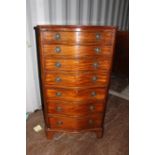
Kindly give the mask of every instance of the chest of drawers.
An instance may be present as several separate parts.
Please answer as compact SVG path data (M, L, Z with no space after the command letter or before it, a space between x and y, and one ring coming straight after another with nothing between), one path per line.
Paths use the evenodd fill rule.
M95 132L98 138L103 136L103 128L104 116L106 104L108 88L113 56L116 30L115 27L95 26L63 26L42 25L35 27L37 44L39 70L40 84L42 100L42 104L45 123L45 129L47 138L51 139L55 132L70 132L74 133L90 131L91 132Z

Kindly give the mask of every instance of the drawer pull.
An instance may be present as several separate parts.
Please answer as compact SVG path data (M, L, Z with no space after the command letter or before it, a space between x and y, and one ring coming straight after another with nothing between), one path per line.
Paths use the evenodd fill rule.
M97 47L96 49L95 47L95 51L98 55L100 53L101 49Z
M56 77L55 81L57 82L61 82L63 80L59 77Z
M89 107L90 111L94 111L95 110L95 106L94 105L90 105Z
M101 34L99 33L96 34L96 38L97 40L101 39Z
M90 120L88 121L89 125L93 125L94 123L94 121L92 120Z
M61 67L61 63L60 62L56 62L55 65L58 69L59 68Z
M56 96L61 96L63 94L60 92L56 92Z
M91 96L96 96L96 92L94 91L92 91L91 94Z
M62 111L62 107L58 106L57 108L56 106L56 111L59 112L61 112Z
M55 36L55 40L59 40L61 37L59 33L56 33Z
M60 47L56 47L55 50L56 53L60 53L61 52L61 48Z
M93 81L96 81L97 79L96 75L95 77L94 75L92 78Z
M100 67L99 66L99 65L96 61L94 64L93 62L93 67L96 68Z
M57 126L59 126L63 125L63 122L61 121L57 121Z

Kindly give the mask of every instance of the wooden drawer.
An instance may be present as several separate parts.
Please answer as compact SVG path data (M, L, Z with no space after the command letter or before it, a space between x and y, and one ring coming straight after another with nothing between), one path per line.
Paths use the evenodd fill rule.
M45 92L47 99L59 100L64 101L64 100L67 101L77 101L94 100L101 100L105 99L105 89L101 88L97 88L81 89L72 89L66 88L68 89L60 88L49 88L51 87L47 88L46 86Z
M48 106L48 114L58 114L74 116L83 116L96 113L102 113L104 111L105 105L103 100L101 101L92 102L94 101L88 101L81 103L75 102L71 103L69 102L65 102L54 100L53 101L49 101L47 102Z
M61 116L55 116L49 117L49 120L51 129L59 129L61 130L62 129L75 131L73 130L81 130L95 128L101 128L102 126L102 116L103 118L102 114L93 114L95 115L91 115L87 117L82 117L76 118Z
M61 72L46 72L45 77L45 84L48 85L52 85L58 87L78 87L89 86L93 87L102 86L107 86L108 81L108 77L109 77L107 72L100 70L102 71L90 72L79 72L75 73Z
M85 59L55 59L47 58L43 60L45 61L44 62L45 70L50 71L56 70L59 71L71 71L69 72L81 71L104 70L109 70L111 66L111 59L103 59L105 58L99 59L93 59L89 60Z
M73 58L89 57L100 56L106 56L104 57L108 56L111 57L112 55L112 48L108 46L91 46L75 45L76 46L72 45L45 45L44 44L43 49L44 56L49 56L60 57Z
M93 31L89 32L71 31L46 31L44 32L43 33L43 42L44 44L65 43L66 44L70 43L83 44L87 44L92 43L90 44L102 43L104 45L112 45L113 41L112 38L114 34L113 31Z

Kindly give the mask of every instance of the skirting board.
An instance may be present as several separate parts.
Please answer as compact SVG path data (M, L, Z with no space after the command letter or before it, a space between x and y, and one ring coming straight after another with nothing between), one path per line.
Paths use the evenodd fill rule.
M112 90L109 90L109 94L119 97L124 99L129 100L129 87L127 87L121 92L120 93Z

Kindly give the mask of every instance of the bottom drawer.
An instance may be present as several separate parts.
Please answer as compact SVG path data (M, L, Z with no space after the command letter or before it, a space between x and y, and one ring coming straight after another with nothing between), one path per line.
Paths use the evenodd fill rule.
M70 130L74 131L87 129L96 128L101 128L102 126L102 116L103 118L102 114L95 114L87 117L77 118L76 118L60 116L55 116L49 117L49 120L51 129L59 129Z

